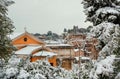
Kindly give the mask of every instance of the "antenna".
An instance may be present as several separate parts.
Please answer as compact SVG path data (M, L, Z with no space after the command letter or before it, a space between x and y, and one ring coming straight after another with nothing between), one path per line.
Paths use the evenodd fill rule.
M24 26L24 31L27 32L27 28L25 27Z

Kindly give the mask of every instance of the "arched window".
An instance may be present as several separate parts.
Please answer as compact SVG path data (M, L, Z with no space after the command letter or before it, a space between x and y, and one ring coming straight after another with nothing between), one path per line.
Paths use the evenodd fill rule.
M26 36L24 39L25 43L27 40Z

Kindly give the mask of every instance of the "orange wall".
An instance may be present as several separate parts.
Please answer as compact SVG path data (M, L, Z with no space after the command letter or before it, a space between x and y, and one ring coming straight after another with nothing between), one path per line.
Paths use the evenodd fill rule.
M37 41L31 38L27 35L24 36L19 38L20 39L14 40L12 42L13 46L14 45L27 44L43 44L41 43L40 43ZM27 41L24 41L24 38L27 38Z
M41 56L37 57L39 56L35 56L31 58L31 62L34 62L38 60L42 60L46 58L44 57L39 57Z
M49 58L49 62L54 64L53 65L55 68L57 66L56 57L57 56L52 56L54 57Z
M42 56L35 56L31 58L31 62L34 62L38 60L42 60L46 58L44 55L44 57ZM51 63L53 63L53 66L56 67L57 65L56 60L56 56L54 56L50 58L47 60Z

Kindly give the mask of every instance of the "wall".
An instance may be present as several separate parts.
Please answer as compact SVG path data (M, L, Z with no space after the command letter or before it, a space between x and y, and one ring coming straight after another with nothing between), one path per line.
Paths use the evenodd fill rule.
M27 45L32 44L36 44L40 45L40 42L37 41L31 38L27 35L25 35L21 37L16 40L13 40L12 43L13 45L17 45L26 44ZM26 42L25 39L25 38L27 38ZM42 44L42 43L41 42L41 44Z
M31 57L31 62L34 62L38 60L42 60L47 59L46 56L33 56L35 57ZM48 60L50 63L51 64L55 67L57 66L56 60L56 56L52 56L54 57L48 58Z
M65 48L52 48L53 52L55 52L55 53L59 55L57 56L64 56L67 57L65 56L71 57L69 56L73 57L75 54L73 49L67 48L69 49Z

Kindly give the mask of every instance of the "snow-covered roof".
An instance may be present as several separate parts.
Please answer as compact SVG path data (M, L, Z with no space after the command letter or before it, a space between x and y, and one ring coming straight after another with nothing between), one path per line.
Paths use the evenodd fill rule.
M22 33L14 33L8 36L9 37L14 41L16 40L20 40L18 39L24 36L27 36L36 41L40 43L41 44L46 44L44 42L36 37L30 33L29 33L26 31Z
M51 56L49 57L53 56L58 55L52 52L45 51L41 51L39 52L38 52L32 56Z
M75 58L78 62L79 58L81 59L79 60L90 60L90 58L88 57L75 57Z
M41 46L28 46L26 47L21 49L15 52L15 54L24 54L28 55L32 54L32 50L33 51L36 49L41 48Z
M22 32L20 33L13 33L9 35L10 39L14 39L20 35L23 34Z
M60 44L60 42L59 41L49 40L44 41L48 44Z
M57 46L55 47L60 46L64 47L67 46L73 46L69 44L50 44L45 46Z

